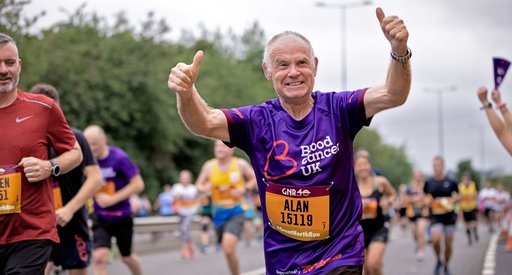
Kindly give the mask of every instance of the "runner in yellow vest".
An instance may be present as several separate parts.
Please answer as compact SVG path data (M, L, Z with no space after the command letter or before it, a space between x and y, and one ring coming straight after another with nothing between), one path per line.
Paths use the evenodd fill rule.
M245 217L241 202L246 190L256 186L256 180L254 172L251 166L246 160L239 158L233 156L235 149L227 147L222 141L218 140L214 142L214 152L215 158L207 161L203 166L197 180L196 185L199 191L203 193L211 193L213 221L217 235L217 241L221 246L226 257L231 274L240 274L238 257L236 253L236 246L241 236Z
M477 221L477 204L478 190L476 185L474 181L472 181L470 174L466 172L462 177L458 187L459 189L459 206L463 214L465 224L466 232L468 239L468 244L471 245L472 243L472 239L471 234L473 233L475 241L479 240L476 221Z

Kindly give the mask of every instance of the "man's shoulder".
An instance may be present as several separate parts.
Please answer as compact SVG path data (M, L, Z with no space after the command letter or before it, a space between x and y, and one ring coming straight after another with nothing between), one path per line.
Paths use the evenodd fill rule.
M26 92L22 90L18 90L18 99L25 102L29 103L36 104L36 106L41 106L45 108L51 109L56 107L56 104L54 100L42 94L34 94Z
M109 149L109 155L112 155L114 157L127 157L128 159L128 154L122 149L118 147L110 145L108 145Z

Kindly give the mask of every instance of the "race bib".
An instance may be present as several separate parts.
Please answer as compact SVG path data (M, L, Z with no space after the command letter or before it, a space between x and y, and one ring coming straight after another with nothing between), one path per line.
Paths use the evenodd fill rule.
M408 206L406 209L406 216L409 217L414 217L415 215L415 211L413 206Z
M61 189L59 184L58 181L52 182L54 202L54 206L55 210L56 210L63 207L63 203L62 198Z
M99 190L97 193L106 193L108 195L112 195L116 193L115 187L115 183L113 181L109 181L103 185Z
M469 203L469 202L473 202L475 199L474 200L474 195L472 194L462 194L461 201Z
M378 201L374 198L363 198L362 202L363 206L362 220L363 219L374 219L377 217L378 205Z
M449 212L453 211L453 204L449 202L446 198L435 198L432 202L432 214L436 215L449 213Z
M269 183L266 190L266 194L267 214L273 229L290 238L302 241L306 241L323 240L329 238L329 215L330 211L329 186L318 186L306 187L286 186Z
M21 213L21 170L18 168L12 168L16 165L6 165L4 166L0 166L0 214Z
M178 203L178 207L183 208L191 208L195 206L195 200L180 200Z
M213 204L218 206L230 208L241 201L238 199L233 198L232 193L231 193L234 188L234 186L230 185L220 185L218 186L214 186L212 192L212 200Z

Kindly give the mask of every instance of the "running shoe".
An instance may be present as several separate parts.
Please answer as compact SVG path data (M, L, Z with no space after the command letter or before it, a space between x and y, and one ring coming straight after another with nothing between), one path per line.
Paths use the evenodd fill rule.
M441 270L443 266L442 262L440 262L442 261L438 259L434 270L434 275L439 275L441 274Z
M419 262L423 261L424 257L424 255L423 251L419 250L421 251L419 251L416 253L416 257L417 261L421 261Z
M451 273L448 268L448 266L445 266L444 269L444 275L451 275Z

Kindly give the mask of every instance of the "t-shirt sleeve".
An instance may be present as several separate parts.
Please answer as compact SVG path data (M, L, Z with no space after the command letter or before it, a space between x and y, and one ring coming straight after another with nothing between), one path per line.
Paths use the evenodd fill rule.
M368 89L369 88L365 88L351 92L347 92L337 93L340 99L338 104L344 118L345 116L348 127L348 131L349 135L352 140L354 139L356 135L363 126L369 126L372 118L366 118L366 114L365 110L364 99L365 94Z
M430 194L429 187L429 181L426 181L423 187L423 192L426 194Z
M123 157L119 159L118 164L118 169L121 170L124 175L125 175L126 179L130 180L140 172L138 167L133 163L127 155L124 155Z
M57 153L59 155L63 153L72 149L76 141L75 136L66 120L64 115L58 104L52 101L47 128L48 128L47 134L51 144Z
M245 151L249 148L251 143L250 134L250 123L252 106L248 106L244 107L235 108L227 109L221 109L225 115L227 120L230 140L230 142L224 141L228 146L233 147L238 147Z

